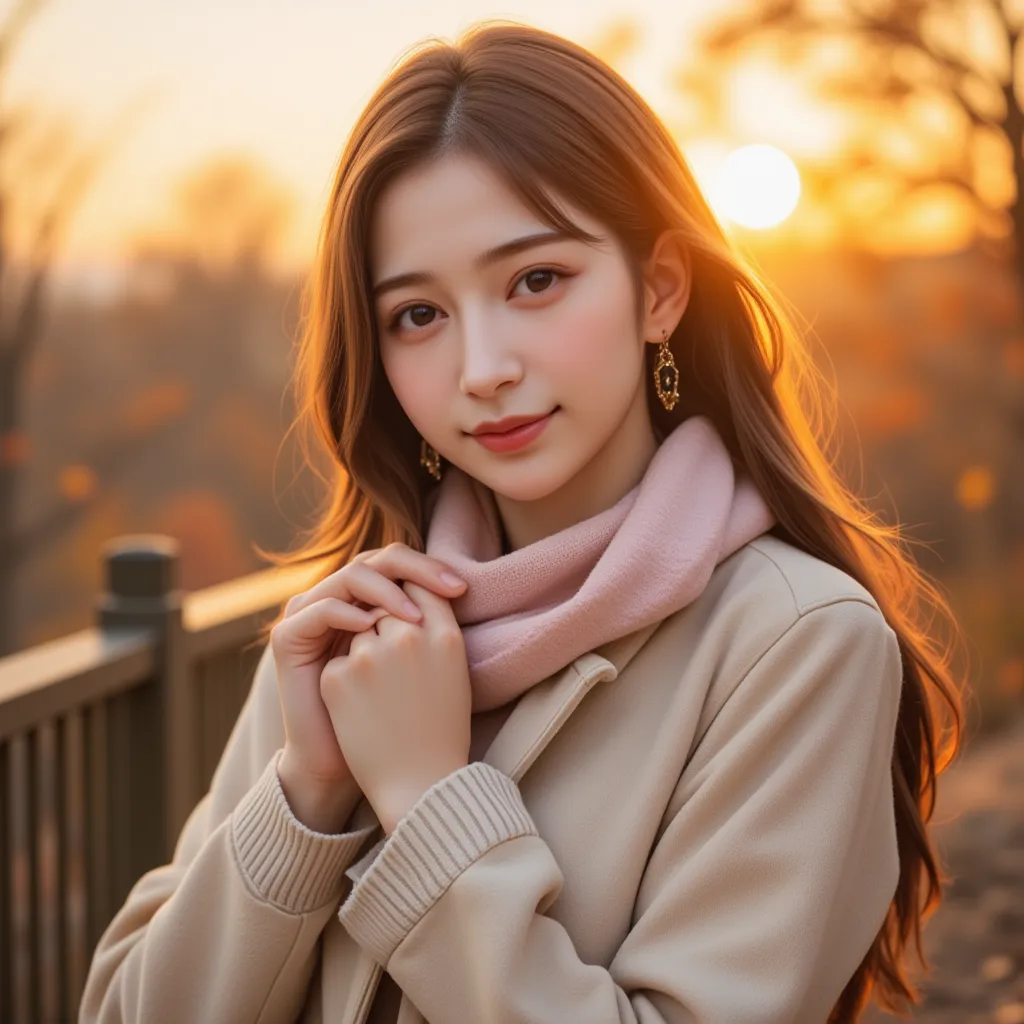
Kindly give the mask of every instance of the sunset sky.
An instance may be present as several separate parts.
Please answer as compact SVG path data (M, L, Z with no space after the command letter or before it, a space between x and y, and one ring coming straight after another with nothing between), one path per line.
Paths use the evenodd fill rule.
M315 0L144 0L52 0L25 33L12 64L9 100L30 100L69 119L85 141L98 136L123 108L140 99L147 105L81 206L64 246L63 261L69 268L111 265L123 256L127 238L166 219L172 184L218 153L251 155L297 194L297 217L279 262L298 266L309 260L332 169L354 118L390 65L413 43L429 35L449 37L485 16L530 22L592 46L608 28L629 15L643 32L639 53L620 69L667 120L678 103L668 84L672 68L684 60L694 26L730 6L729 0L666 3L662 0L520 0L496 8L478 0L383 0L331 3ZM731 149L744 142L772 142L797 160L827 152L838 130L834 117L817 109L789 81L753 70L737 80L741 97L731 138L689 139L683 146L702 185L711 181Z

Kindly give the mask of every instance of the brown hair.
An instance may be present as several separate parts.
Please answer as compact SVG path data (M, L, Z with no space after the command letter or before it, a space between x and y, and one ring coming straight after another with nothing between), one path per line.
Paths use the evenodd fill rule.
M645 102L615 71L581 47L550 33L500 20L476 24L453 44L434 39L418 44L395 66L364 108L342 154L324 217L315 265L306 285L296 373L297 417L311 467L318 455L305 443L310 434L327 460L327 502L299 549L285 554L260 553L278 566L321 561L325 576L365 550L400 541L423 551L425 502L435 483L419 464L420 438L390 389L378 354L367 258L371 214L380 191L403 170L448 152L470 153L487 160L545 222L587 239L557 208L551 193L560 194L610 228L630 257L634 277L661 231L673 229L690 249L693 280L691 299L669 343L680 371L680 399L672 413L651 400L651 419L660 436L694 413L710 417L736 461L752 475L778 521L771 532L849 574L872 593L898 638L903 658L903 684L892 763L900 878L886 921L833 1010L831 1021L854 1020L873 992L885 1008L901 1012L918 999L903 962L911 935L925 968L919 924L938 904L945 879L926 827L933 811L936 779L960 747L962 700L951 671L952 638L940 644L932 631L938 617L962 635L945 600L903 547L898 528L885 525L842 483L829 458L832 419L823 415L820 401L827 390L783 304L730 244L710 210L673 138ZM648 372L653 370L653 346L647 346Z

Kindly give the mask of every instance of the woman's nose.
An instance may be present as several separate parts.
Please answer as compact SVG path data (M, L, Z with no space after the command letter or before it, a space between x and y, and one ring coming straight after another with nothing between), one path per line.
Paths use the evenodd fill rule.
M522 374L519 360L497 331L477 327L466 331L463 341L463 361L460 386L463 392L484 395L490 394L503 384L519 380Z

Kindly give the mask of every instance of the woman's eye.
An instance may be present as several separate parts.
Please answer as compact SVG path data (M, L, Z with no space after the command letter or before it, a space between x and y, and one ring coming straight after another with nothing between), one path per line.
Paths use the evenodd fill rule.
M536 294L548 290L555 279L561 276L558 272L551 268L538 268L527 272L520 278L520 282L524 282L531 293Z
M411 326L416 328L428 326L432 321L432 315L437 312L434 307L426 304L416 304L405 308L397 313L390 324L392 330L402 325L402 318L409 313Z
M392 317L388 329L397 330L405 326L411 329L425 328L434 322L439 311L431 305L424 303L416 303L400 310ZM557 280L569 276L552 268L535 268L525 273L518 279L517 284L524 283L531 294L540 294L550 289Z

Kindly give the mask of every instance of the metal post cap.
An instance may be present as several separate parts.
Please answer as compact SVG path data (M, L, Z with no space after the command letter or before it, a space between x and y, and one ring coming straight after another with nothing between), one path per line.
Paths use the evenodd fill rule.
M151 597L167 594L177 587L177 570L180 553L180 544L175 538L157 534L140 534L117 537L104 544L102 549L107 575L107 589L110 594L125 597Z

